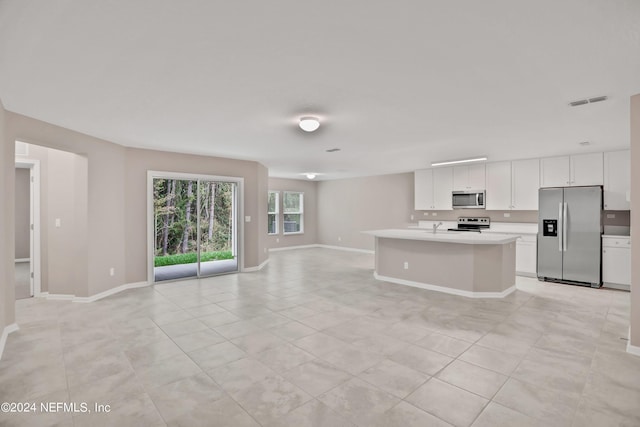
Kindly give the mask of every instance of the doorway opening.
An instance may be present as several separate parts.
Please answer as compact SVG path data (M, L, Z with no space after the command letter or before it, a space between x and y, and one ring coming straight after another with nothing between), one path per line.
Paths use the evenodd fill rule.
M148 180L151 217L150 265L151 269L150 275L155 283L190 278L199 278L239 271L240 254L238 245L240 228L239 204L242 179L237 178L154 172L149 172Z
M15 180L15 299L23 299L41 295L40 268L40 165L38 160L26 158L28 145L16 140Z

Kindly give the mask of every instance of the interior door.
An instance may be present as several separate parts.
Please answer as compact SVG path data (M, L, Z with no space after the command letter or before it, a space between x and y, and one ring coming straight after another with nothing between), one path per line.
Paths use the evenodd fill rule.
M601 281L601 223L602 189L598 186L591 187L579 187L565 188L564 193L566 216L565 233L566 237L563 267L563 280L583 282L600 285Z
M554 279L562 279L563 267L562 226L563 188L541 188L539 191L539 214L538 233L537 256L537 273L538 277Z

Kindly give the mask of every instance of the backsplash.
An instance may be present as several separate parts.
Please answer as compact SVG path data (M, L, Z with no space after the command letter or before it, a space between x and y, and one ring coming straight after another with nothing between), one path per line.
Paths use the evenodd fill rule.
M447 211L413 211L415 221L435 220L448 221L457 221L458 217L490 217L492 222L504 222L508 223L512 222L521 223L538 223L538 211L490 211L479 209L458 209ZM603 225L610 226L630 226L630 211L603 211ZM614 218L608 218L607 215L614 215ZM504 216L505 213L510 214L509 218ZM434 217L433 213L437 214Z
M459 209L447 211L417 211L413 212L415 221L428 220L457 221L458 217L490 217L492 222L505 222L528 223L537 223L538 219L538 211L489 211L482 209ZM509 218L504 216L505 213L509 214ZM432 216L434 212L436 215Z
M603 225L608 226L630 226L630 211L604 211L603 218ZM608 218L607 215L614 215L614 218Z

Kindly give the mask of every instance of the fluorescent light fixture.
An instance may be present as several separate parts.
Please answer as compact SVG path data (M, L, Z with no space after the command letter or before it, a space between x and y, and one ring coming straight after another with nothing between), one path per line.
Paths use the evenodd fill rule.
M307 132L312 132L318 129L320 125L320 123L318 119L314 117L302 117L299 122L299 125L301 129Z
M314 173L307 173L305 174L307 178L311 180L315 179L317 175Z
M485 161L488 159L486 156L482 157L472 158L466 159L447 161L437 162L431 163L431 166L439 166L457 164L474 162Z

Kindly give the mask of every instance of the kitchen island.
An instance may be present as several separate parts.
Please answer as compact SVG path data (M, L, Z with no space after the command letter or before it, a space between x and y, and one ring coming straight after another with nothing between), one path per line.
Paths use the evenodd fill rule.
M363 232L375 236L375 268L374 277L380 280L458 295L477 298L502 298L515 290L515 251L517 236L507 234L460 232L439 230L435 233L431 230L409 229L386 229Z

